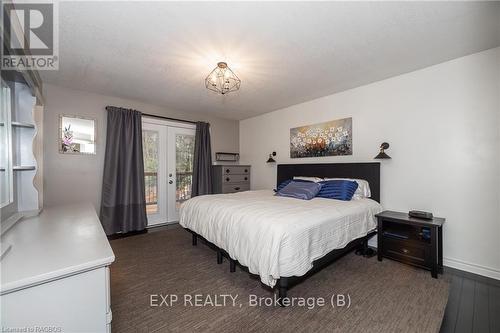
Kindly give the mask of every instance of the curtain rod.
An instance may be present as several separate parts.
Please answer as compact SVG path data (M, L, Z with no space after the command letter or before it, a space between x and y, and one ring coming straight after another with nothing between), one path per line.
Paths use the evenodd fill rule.
M193 121L176 118L162 116L150 114L144 113L142 113L143 116L157 118L163 119L180 122L195 124L198 122L194 121ZM106 106L105 109L108 110L108 107L110 106Z

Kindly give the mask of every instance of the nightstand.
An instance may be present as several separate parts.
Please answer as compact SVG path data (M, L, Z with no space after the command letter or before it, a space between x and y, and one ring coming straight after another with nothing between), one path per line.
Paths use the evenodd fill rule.
M431 220L420 219L411 217L406 213L391 211L385 211L375 215L378 220L378 260L381 262L383 257L399 261L408 264L430 270L433 278L437 278L438 273L442 273L443 266L442 235L442 228L446 219L435 217Z

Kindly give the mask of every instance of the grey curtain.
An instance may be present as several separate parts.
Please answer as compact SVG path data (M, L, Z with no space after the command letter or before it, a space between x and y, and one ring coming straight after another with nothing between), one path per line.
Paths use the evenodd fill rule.
M143 156L141 112L127 109L112 107L107 107L107 130L102 192L100 218L107 236L118 232L141 231L147 226Z
M211 144L209 126L210 128L210 123L200 122L196 122L196 128L193 169L192 190L191 195L192 197L201 195L210 194L212 193L212 163Z

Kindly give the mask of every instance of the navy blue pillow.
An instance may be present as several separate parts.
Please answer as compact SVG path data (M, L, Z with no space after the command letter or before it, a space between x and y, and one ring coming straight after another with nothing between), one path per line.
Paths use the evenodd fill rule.
M290 179L288 180L286 180L279 184L276 190L275 191L275 192L279 192L281 190L286 186L293 180Z
M290 183L276 193L277 196L290 197L305 200L310 200L316 196L322 188L322 184L318 183L311 182L291 181Z
M323 181L319 183L323 185L322 186L320 191L317 195L317 197L327 198L340 200L347 201L351 200L355 192L358 187L358 183L356 181L344 180L330 180L328 181Z
M311 182L311 181L300 179L288 179L279 184L276 190L273 191L277 192L280 191L282 189L293 181L296 182Z

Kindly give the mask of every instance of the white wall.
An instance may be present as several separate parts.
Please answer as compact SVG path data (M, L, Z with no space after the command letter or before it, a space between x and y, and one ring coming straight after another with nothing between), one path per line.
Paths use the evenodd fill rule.
M448 218L444 228L444 249L445 265L500 279L500 112L500 47L368 85L286 108L240 122L240 152L243 163L252 164L252 189L271 188L275 185L276 167L265 163L269 153L276 150L278 163L349 162L373 161L381 142L386 141L392 145L387 152L393 160L383 160L381 168L381 202L385 209L405 211L416 209L432 211L435 215ZM353 117L353 156L289 159L289 128L345 117Z
M44 113L44 204L49 205L86 201L92 203L99 212L106 136L106 115L105 106L110 105L136 109L146 113L173 117L190 120L208 121L211 125L212 151L238 152L239 146L238 122L209 116L202 114L184 113L134 101L91 93L45 84L44 91L46 102ZM60 114L76 115L92 117L97 119L97 152L96 156L88 155L66 155L58 153L58 131Z

